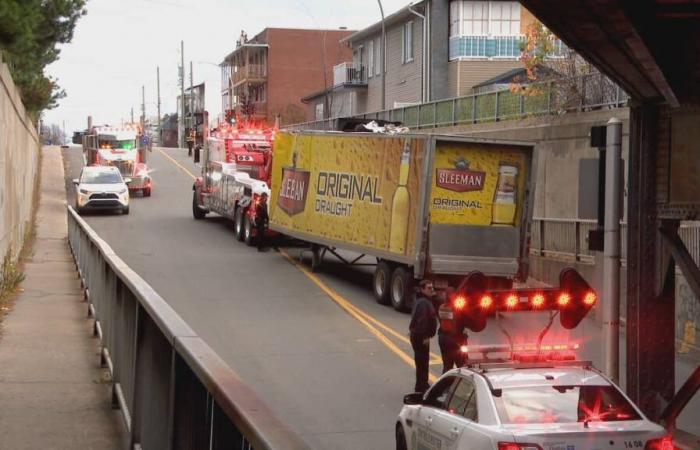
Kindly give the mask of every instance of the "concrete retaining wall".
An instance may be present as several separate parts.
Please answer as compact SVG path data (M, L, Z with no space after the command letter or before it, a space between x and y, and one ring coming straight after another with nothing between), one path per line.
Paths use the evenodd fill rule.
M30 224L37 175L40 157L40 140L35 127L25 110L16 87L13 82L8 68L2 61L0 56L0 260L11 248L15 256L22 246L24 237Z

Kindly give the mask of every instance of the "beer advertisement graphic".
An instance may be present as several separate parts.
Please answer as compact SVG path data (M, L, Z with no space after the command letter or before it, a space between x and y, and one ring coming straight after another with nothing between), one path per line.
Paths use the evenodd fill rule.
M271 186L281 186L272 190L270 222L281 228L327 239L336 240L399 254L408 254L415 248L416 222L415 208L420 195L420 178L424 169L424 142L412 139L387 139L383 137L318 136L279 134L275 143L275 165L279 162L279 168L273 167Z
M277 205L290 216L303 212L305 208L311 172L296 168L296 163L297 155L295 152L292 157L292 166L282 168L282 178L277 200Z
M524 184L526 178L523 173L527 159L525 153L517 149L493 149L476 144L442 143L437 146L435 154L435 168L430 201L431 223L443 224L488 226L493 225L515 225L519 220L524 200Z

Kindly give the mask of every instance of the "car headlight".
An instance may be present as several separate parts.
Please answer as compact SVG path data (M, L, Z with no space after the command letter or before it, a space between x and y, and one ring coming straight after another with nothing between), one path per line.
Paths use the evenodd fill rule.
M123 190L118 191L118 194L124 194L129 191L128 190L127 188L126 188L121 189Z
M81 194L88 195L89 193L88 191L84 189L80 189L79 191Z

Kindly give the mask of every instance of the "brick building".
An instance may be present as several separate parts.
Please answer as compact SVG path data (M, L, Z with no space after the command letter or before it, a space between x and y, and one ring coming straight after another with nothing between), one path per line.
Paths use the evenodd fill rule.
M306 106L300 100L307 93L327 89L332 83L334 65L352 59L352 51L349 45L340 41L354 33L350 30L320 30L267 28L249 40L243 32L235 48L220 64L222 76L222 110L228 118L234 113L247 114L254 118L266 119L271 125L279 115L281 124L295 123L313 119Z

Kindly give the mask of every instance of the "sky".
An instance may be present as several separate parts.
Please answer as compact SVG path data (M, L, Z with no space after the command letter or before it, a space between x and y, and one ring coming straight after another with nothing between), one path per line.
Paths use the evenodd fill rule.
M122 120L129 121L132 106L136 121L140 115L142 86L145 86L146 116L155 116L157 108L156 67L160 66L161 114L175 112L178 92L178 67L180 60L180 41L184 40L186 88L189 82L189 61L193 62L194 84L206 82L206 108L213 118L221 112L221 78L218 63L235 48L235 43L243 29L250 38L267 27L318 28L336 29L343 26L349 29L360 29L380 20L379 6L376 0L87 0L87 14L78 21L72 42L62 46L59 60L47 67L47 73L55 78L67 94L57 108L44 112L44 123L63 125L64 120L67 134L86 128L88 114L92 115L95 124L119 125ZM390 14L408 4L411 0L382 0L385 14Z

